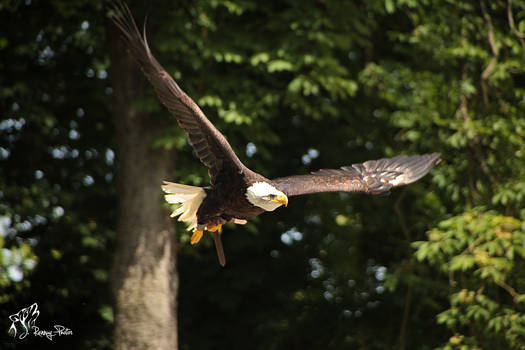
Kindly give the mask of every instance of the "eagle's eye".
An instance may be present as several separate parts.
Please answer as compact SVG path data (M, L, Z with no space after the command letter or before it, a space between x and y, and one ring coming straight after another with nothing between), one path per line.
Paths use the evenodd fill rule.
M271 194L265 196L263 196L262 199L267 201L271 201L275 199L276 197L277 199L277 195Z

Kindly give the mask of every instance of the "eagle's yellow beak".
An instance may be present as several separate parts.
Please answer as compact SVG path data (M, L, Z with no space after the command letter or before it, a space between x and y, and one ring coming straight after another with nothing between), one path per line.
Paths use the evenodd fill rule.
M285 205L285 208L288 204L288 199L286 195L281 195L271 201L276 202Z

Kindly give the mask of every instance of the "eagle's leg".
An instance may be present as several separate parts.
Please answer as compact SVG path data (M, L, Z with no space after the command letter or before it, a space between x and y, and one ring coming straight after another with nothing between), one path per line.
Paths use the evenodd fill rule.
M205 230L209 231L213 233L214 242L215 244L219 262L221 266L225 266L226 261L223 247L221 239L219 232L221 231L222 227L222 223L218 223L218 224L198 225L196 230L194 231L190 241L192 245L199 242L203 235L203 231Z
M222 243L219 232L217 231L213 231L213 235L217 253L220 265L224 267L226 263L225 256Z
M218 257L221 266L225 266L226 261L221 238L219 232L221 231L222 225L223 224L216 224L218 225L213 225L207 226L207 230L213 233L214 240Z

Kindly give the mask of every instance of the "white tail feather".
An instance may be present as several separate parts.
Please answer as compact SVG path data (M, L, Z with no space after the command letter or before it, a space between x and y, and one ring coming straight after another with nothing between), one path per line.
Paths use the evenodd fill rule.
M178 220L189 223L188 231L195 230L197 227L197 212L203 200L206 196L204 189L200 187L186 185L164 181L162 188L165 193L166 193L165 198L168 203L181 203L183 204L170 215L173 217L180 216Z

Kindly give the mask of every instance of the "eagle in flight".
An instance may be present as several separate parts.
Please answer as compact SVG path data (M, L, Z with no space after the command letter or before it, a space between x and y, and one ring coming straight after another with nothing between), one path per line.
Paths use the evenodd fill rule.
M117 2L110 18L120 30L129 52L154 88L160 100L173 115L179 124L187 133L191 144L201 162L209 169L210 185L203 188L164 181L163 188L167 202L182 204L170 215L189 224L188 230L193 232L190 243L195 244L200 240L205 230L212 232L220 264L225 266L225 257L219 233L223 224L231 222L238 224L242 224L266 211L272 211L283 205L287 206L290 197L306 194L326 192L362 192L372 194L388 194L392 187L412 183L427 174L440 160L440 153L396 157L373 160L336 169L322 169L309 174L269 179L247 168L239 159L225 138L206 117L199 107L178 85L153 56L148 46L145 34L141 34L126 3Z

